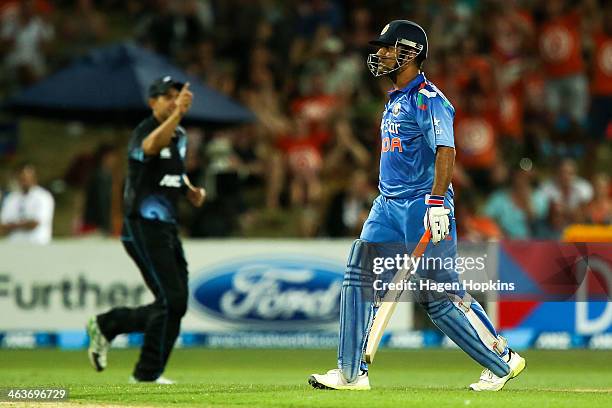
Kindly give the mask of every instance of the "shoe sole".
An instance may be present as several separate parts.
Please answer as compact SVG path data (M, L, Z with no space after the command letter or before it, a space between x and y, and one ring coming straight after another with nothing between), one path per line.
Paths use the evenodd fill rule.
M159 382L156 380L149 381L145 381L137 380L135 377L131 376L128 380L128 384L147 384L166 385L176 385L176 382L169 380L171 382Z
M526 361L525 359L521 357L521 360L517 368L513 371L513 376L510 378L512 379L518 376L526 367Z
M331 390L336 391L340 390L361 391L367 391L371 389L369 388L359 388L355 387L337 388L330 387L318 381L315 376L311 375L308 379L308 383L315 389L326 390Z
M308 383L314 388L316 389L327 390L336 390L336 389L329 387L317 381L315 377L311 375L308 379Z

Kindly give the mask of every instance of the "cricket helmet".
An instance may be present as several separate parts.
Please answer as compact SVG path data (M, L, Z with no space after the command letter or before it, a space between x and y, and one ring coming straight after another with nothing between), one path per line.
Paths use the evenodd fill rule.
M428 46L428 42L426 33L422 27L412 21L404 20L393 20L385 26L377 39L370 41L370 45L381 47L395 47L397 51L395 59L396 63L392 66L385 65L384 58L374 53L368 56L367 63L369 69L375 77L388 74L396 71L400 68L413 60L422 61L427 58Z

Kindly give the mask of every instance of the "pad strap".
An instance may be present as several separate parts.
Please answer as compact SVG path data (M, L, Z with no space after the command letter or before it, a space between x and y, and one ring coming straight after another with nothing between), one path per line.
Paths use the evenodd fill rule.
M481 340L485 346L499 355L502 356L504 353L508 344L506 339L501 336L494 336L482 321L471 308L471 304L473 300L472 296L466 292L462 299L457 295L450 293L448 295L455 306L462 311L472 326L476 331Z

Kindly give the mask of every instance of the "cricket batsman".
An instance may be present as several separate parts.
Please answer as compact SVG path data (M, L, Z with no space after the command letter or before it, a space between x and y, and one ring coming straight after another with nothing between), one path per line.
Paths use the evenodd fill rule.
M425 31L418 25L408 20L395 20L386 25L378 38L369 44L378 47L378 53L369 55L367 64L374 77L387 76L394 85L384 109L380 130L382 143L379 180L380 195L374 200L369 216L364 225L359 239L355 240L350 251L341 292L340 325L337 368L322 374L312 374L308 381L315 389L370 390L368 367L363 357L369 329L376 310L376 302L365 293L368 289L364 283L372 281L372 257L382 253L381 248L403 245L409 254L426 230L430 229L431 239L425 252L425 257L451 257L455 259L457 255L457 238L454 215L453 190L451 184L455 155L453 130L454 108L438 88L427 80L421 69L428 52L428 41ZM499 391L511 379L519 375L525 366L525 359L509 348L505 339L498 334L481 305L463 290L421 297L418 301L436 326L474 360L484 367L479 380L468 387L475 391ZM420 270L416 273L436 282L453 282L458 280L455 270Z
M153 303L135 308L119 307L91 318L86 326L90 341L87 355L92 365L99 372L107 367L107 353L111 342L119 333L144 332L144 343L130 382L154 382L160 384L174 383L162 375L180 329L180 322L187 310L188 292L188 276L187 265L177 228L177 206L180 196L184 195L195 207L201 207L205 198L205 190L192 185L185 173L184 163L187 145L187 134L179 124L191 106L193 96L188 83L183 84L168 76L156 80L149 86L149 104L153 114L142 121L134 131L128 145L128 173L124 191L124 220L121 240L126 251L138 267L146 284L156 298Z

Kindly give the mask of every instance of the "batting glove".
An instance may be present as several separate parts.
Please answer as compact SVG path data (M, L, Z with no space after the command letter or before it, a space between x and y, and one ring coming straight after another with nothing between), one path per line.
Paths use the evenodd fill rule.
M432 195L427 195L425 199L427 209L424 218L424 225L425 229L429 229L431 233L431 241L436 244L447 237L449 233L450 222L449 219L450 209L444 208L444 196Z

